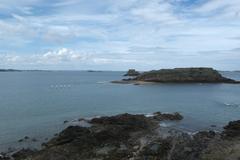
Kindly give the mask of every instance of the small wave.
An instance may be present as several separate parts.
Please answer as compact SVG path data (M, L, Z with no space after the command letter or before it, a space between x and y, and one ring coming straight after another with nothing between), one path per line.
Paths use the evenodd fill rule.
M108 83L108 81L98 81L97 84L104 84Z
M177 128L178 124L178 122L167 120L163 121L162 121L158 124L162 127L164 127L169 128L169 127L173 128Z
M170 127L172 125L170 123L162 122L160 122L160 126L163 127Z
M153 117L155 115L151 113L147 113L149 114L145 114L145 117Z
M240 104L232 103L224 103L225 106L232 107L240 107Z
M70 88L72 86L69 84L58 84L56 85L50 85L50 88L55 88L56 89L61 88L59 89L66 88Z
M86 128L91 127L91 125L86 119L78 120L74 119L76 120L73 120L69 122L65 123L68 125L73 126L88 127Z

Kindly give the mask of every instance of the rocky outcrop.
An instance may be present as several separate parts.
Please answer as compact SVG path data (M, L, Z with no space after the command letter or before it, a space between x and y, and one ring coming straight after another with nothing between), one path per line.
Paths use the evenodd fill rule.
M156 112L153 114L153 119L155 119L159 121L168 120L173 121L182 120L183 118L183 116L177 112L173 114L166 113Z
M239 121L231 122L225 127L225 131L222 133L216 133L212 131L203 131L193 135L190 135L183 132L172 129L170 129L165 133L159 125L159 121L168 120L180 120L183 118L179 113L171 114L156 112L151 116L124 114L108 117L94 118L86 121L92 125L90 127L70 126L63 131L47 143L43 149L39 151L22 150L12 156L18 160L161 160L226 160L239 160L240 154L240 140L236 133L239 133ZM234 131L234 137L231 133L231 139L227 139L223 137L228 131Z
M19 160L26 159L31 156L35 154L36 151L35 150L27 149L23 149L17 152L12 155L12 158L14 158L14 160Z
M134 69L129 69L128 72L123 76L136 76L140 75L140 72L139 72Z
M0 160L10 160L11 158L10 157L5 155L6 154L0 154Z
M224 127L224 131L223 133L224 137L229 138L231 138L240 137L240 120L236 121L233 121L229 122L227 126Z
M177 68L173 69L164 69L145 72L136 77L134 80L141 81L156 82L160 82L164 83L168 82L181 83L194 83L198 82L203 83L235 83L235 81L231 79L223 77L219 72L211 68Z
M162 120L171 120L169 119L179 120L179 114L164 114L159 112L150 117L147 117L141 114L137 115L126 114L122 114L114 116L106 117L95 118L86 121L91 124L91 127L70 126L63 131L54 138L44 145L45 146L42 150L37 152L34 154L27 150L23 150L19 153L15 154L15 157L20 157L23 153L22 157L26 157L26 153L29 153L29 159L34 160L78 160L93 159L116 160L125 160L136 157L144 147L146 142L144 141L150 141L146 136L153 137L151 138L157 137L158 133L157 130L159 127L159 122Z

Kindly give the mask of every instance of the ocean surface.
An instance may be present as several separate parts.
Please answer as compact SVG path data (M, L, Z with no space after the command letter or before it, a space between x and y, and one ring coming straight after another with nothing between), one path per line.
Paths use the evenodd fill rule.
M38 145L38 142L32 142L31 137L40 142L44 141L63 129L69 124L62 123L66 120L70 121L79 118L107 115L111 115L128 112L129 113L140 113L149 114L157 111L166 112L179 112L184 115L184 120L180 122L172 124L166 124L191 132L208 129L219 130L230 121L240 119L240 84L161 84L133 85L113 84L109 81L122 79L123 72L95 72L73 71L63 71L43 72L0 72L0 152L5 150L10 147L14 148L24 146L29 146ZM228 77L240 80L240 72L222 72L222 74ZM17 142L21 139L26 136L31 138L23 142ZM215 124L217 127L210 127Z

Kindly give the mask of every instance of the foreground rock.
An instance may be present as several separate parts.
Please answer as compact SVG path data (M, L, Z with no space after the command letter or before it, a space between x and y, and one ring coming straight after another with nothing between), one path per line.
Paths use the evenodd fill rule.
M230 138L240 137L240 120L236 121L232 121L231 123L230 121L228 125L224 127L225 131L223 133L225 137Z
M147 72L145 72L139 75L135 78L124 80L121 82L127 83L127 82L131 83L144 82L152 82L171 83L240 83L240 82L224 77L217 71L211 68L177 68L173 69L167 69L155 70ZM114 81L116 84L117 82L121 83L120 81Z
M155 119L159 121L169 120L172 121L182 120L183 118L183 116L177 112L173 114L165 113L157 112L153 114L153 119Z
M153 116L147 117L143 115L138 115L124 114L108 117L95 118L87 122L91 123L91 127L71 126L64 130L59 135L48 142L42 150L34 152L27 150L23 150L18 153L15 153L15 159L18 160L226 160L239 160L240 156L239 122L231 122L226 128L224 132L233 131L235 133L227 136L232 138L224 138L225 133L216 133L212 131L208 131L200 132L192 136L179 131L173 130L164 131L159 125L159 121L168 120L178 121L183 118L179 113L171 114L166 114L159 112L153 114Z

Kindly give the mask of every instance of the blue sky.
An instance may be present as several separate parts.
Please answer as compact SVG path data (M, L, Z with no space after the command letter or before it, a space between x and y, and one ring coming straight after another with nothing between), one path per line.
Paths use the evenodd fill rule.
M0 68L39 69L47 69L80 70L90 69L107 70L125 70L129 68L135 68L139 70L143 70L180 67L199 66L213 67L222 70L240 70L240 0L120 0L22 0L21 3L17 0L1 0L0 5Z

